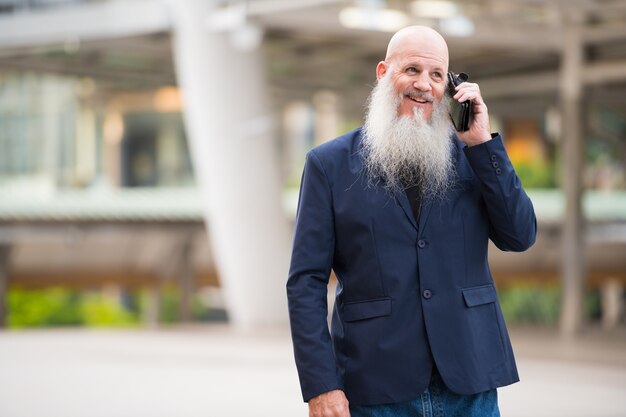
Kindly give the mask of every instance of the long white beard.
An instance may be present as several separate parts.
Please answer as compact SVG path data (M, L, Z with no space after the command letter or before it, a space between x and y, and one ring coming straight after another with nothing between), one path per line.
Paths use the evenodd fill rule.
M452 125L448 117L449 99L444 96L440 102L435 102L430 121L425 120L422 110L416 110L412 116L398 115L398 109L403 95L395 92L390 78L391 70L378 82L370 95L363 133L363 145L364 167L371 185L376 185L378 178L382 177L386 181L384 188L395 194L407 187L418 185L424 198L442 198L454 181L454 165L452 159Z

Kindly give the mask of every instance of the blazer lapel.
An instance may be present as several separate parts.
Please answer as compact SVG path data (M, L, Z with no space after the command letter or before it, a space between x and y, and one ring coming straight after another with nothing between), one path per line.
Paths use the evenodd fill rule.
M418 231L418 226L413 215L412 209L406 192L403 191L398 193L394 193L393 197L395 201L402 209L407 218L413 227ZM377 186L381 187L381 189L384 189L386 181L382 175L377 178Z
M422 231L425 229L425 225L428 219L432 206L434 203L432 199L423 199L421 202L419 220L419 225L416 223L410 203L407 196L405 192L403 192L399 195L395 196L396 202L400 205L403 210L405 215L410 222L413 227L418 231Z
M405 215L415 229L419 232L425 230L425 226L429 216L432 207L435 203L433 199L429 198L423 198L421 201L419 220L419 225L415 220L407 194L404 191L394 196L395 200L401 207ZM456 160L456 165L460 166L458 159L462 154L462 148L465 146L455 135L453 139L455 144L453 151L453 156ZM379 179L382 185L384 185L385 181L381 176Z
M433 200L431 199L423 199L422 202L420 211L419 222L419 227L418 231L419 231L423 232L425 229L425 225L427 221L433 204Z
M415 220L406 192L403 191L394 197L403 210L406 216L416 230L418 230L418 226ZM420 219L422 216L420 213Z

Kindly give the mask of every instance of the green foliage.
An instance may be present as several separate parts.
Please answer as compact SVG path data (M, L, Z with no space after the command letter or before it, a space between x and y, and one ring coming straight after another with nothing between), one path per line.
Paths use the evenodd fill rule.
M499 298L503 314L507 323L516 324L524 323L527 324L553 324L558 322L560 305L560 289L555 287L545 288L521 286L499 291Z
M139 321L138 315L123 307L117 298L99 293L91 293L82 296L81 309L82 317L85 325L94 327L109 326L129 326L136 325Z
M126 326L138 323L138 314L122 306L117 297L98 293L81 293L73 290L60 288L39 290L31 290L11 289L8 294L8 325L12 328L41 327L76 325L97 326Z
M62 326L73 325L96 327L109 326L122 327L138 325L141 319L142 311L147 308L149 293L145 291L139 291L121 294L96 291L82 292L59 288L40 290L27 290L13 289L9 291L8 325L13 328ZM161 312L160 323L176 323L179 319L179 291L173 287L166 287L161 294ZM194 296L192 300L192 319L197 320L208 320L212 318L209 307L203 303L201 298Z
M561 294L559 286L541 286L528 284L524 284L498 291L502 311L506 321L511 324L533 324L542 325L557 324L560 314ZM590 291L584 295L584 316L591 321L601 319L601 303L598 291Z
M30 291L15 289L8 291L8 315L7 319L9 327L16 328L73 325L83 324L83 320L80 313L80 300L78 296L69 290L57 288L46 290L34 290Z
M584 300L584 307L586 316L592 320L600 320L602 316L602 309L601 304L600 291L596 290L587 294Z
M165 287L161 293L161 308L159 320L160 322L169 324L178 322L180 319L180 293L176 287ZM209 306L205 304L201 298L197 294L193 294L191 301L191 312L192 320L197 321L205 321L213 319L212 314ZM151 295L147 292L141 292L140 303L142 309L147 308L148 299Z
M552 188L556 187L556 181L554 167L553 165L549 165L542 163L519 163L515 165L515 170L525 188Z
M161 301L161 312L160 321L164 323L174 323L178 320L179 316L179 301L178 290L170 288L162 292Z

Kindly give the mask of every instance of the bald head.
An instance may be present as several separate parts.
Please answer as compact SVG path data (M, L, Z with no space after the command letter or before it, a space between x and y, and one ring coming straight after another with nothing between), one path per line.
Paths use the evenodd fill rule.
M418 26L417 25L403 28L394 34L389 42L386 54L385 61L390 62L399 56L405 54L409 54L414 51L436 55L444 61L447 67L449 61L447 44L444 39L438 32L431 28L426 26Z
M376 68L376 76L379 81L385 76L389 76L394 90L402 99L397 113L411 117L416 111L423 112L426 119L430 119L434 104L440 102L444 94L447 80L446 75L448 68L448 50L446 42L438 32L426 26L409 26L395 33L389 43L385 60L379 62Z

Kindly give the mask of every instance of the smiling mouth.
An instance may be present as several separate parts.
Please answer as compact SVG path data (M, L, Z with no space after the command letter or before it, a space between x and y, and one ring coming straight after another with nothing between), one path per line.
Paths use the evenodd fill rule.
M405 97L412 101L417 103L424 104L431 103L431 100L425 99L426 98L414 97L408 95Z

